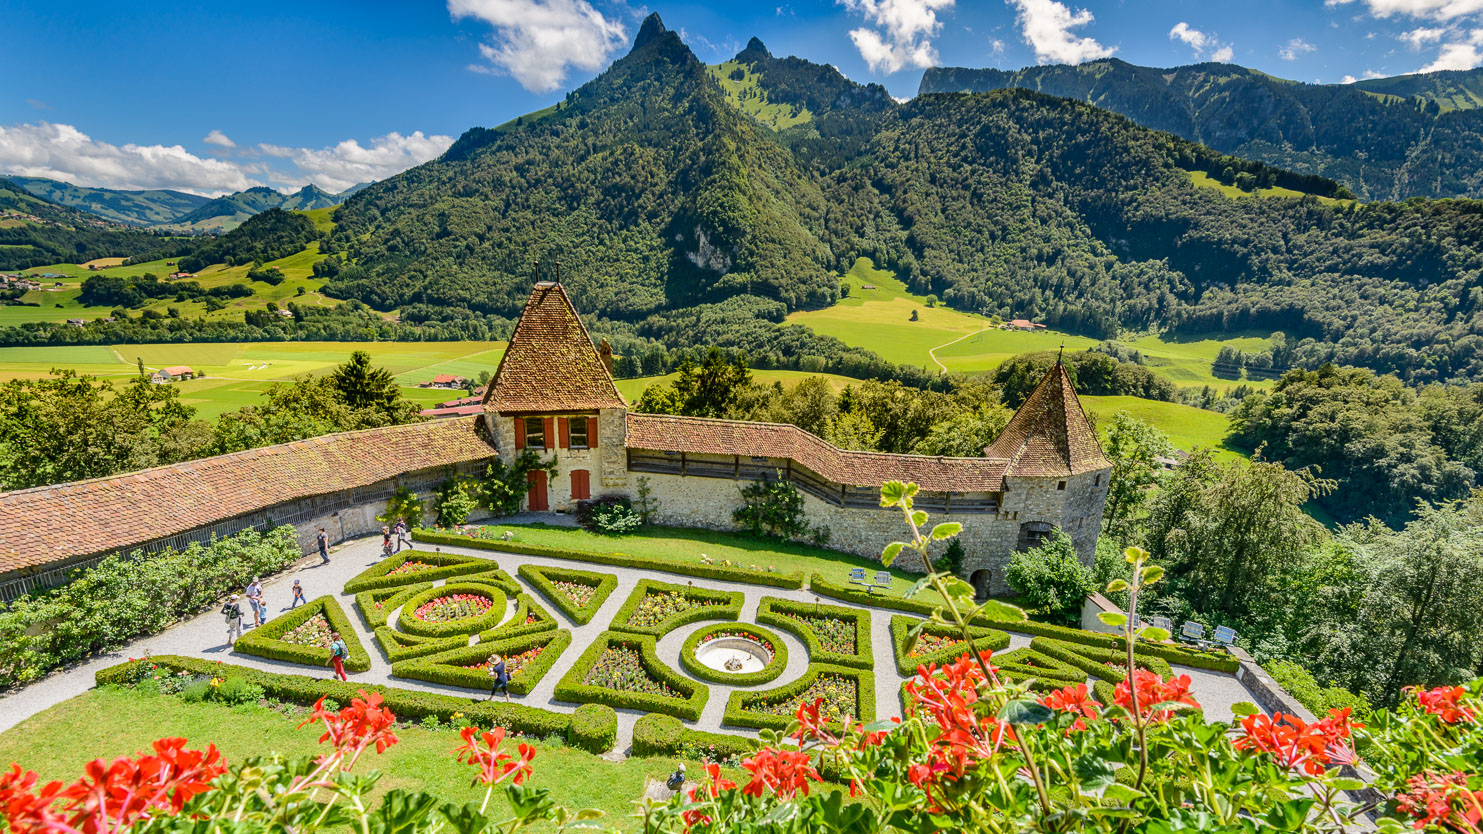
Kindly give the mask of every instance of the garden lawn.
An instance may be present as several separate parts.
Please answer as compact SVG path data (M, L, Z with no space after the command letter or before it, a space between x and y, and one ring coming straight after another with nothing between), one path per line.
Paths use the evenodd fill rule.
M755 565L762 567L775 566L779 574L801 572L807 577L818 572L831 581L846 585L851 568L864 567L872 580L880 566L879 562L844 553L778 540L707 530L663 527L647 527L636 533L620 536L608 536L573 527L557 527L540 524L490 524L494 529L515 531L517 542L549 547L610 553L617 552L663 560L681 565L699 566L702 553L718 564L725 560L745 568ZM893 569L890 594L900 598L920 577ZM941 596L928 588L915 598L925 602L942 604ZM600 571L600 565L591 568L573 562L572 567ZM933 556L941 556L940 550L933 550ZM655 577L662 581L672 581L665 577Z
M40 774L42 781L75 779L87 761L145 751L156 738L186 736L193 748L215 743L231 765L249 756L279 752L292 757L319 753L320 727L295 728L308 714L302 711L291 718L261 706L229 707L212 703L187 704L176 697L140 694L126 689L104 688L70 699L0 734L0 763L16 762ZM597 808L606 812L601 824L625 831L639 830L638 820L628 817L649 775L662 780L674 768L674 760L633 758L615 763L560 743L539 742L529 786L549 788L556 803L572 809ZM392 789L425 790L456 804L482 800L484 788L470 786L474 768L457 763L449 752L460 743L456 731L403 727L396 731L400 741L381 756L369 752L357 767L359 774L375 769L383 774L372 794L380 795ZM744 773L727 768L727 777L742 783ZM702 774L700 762L687 763L689 773ZM497 791L495 803L504 803L503 793ZM547 824L534 830L553 831Z

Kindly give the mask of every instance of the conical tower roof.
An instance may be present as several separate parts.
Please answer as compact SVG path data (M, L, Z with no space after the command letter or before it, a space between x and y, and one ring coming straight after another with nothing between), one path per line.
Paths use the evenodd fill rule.
M543 281L536 284L520 318L496 373L485 394L484 403L486 410L502 413L575 411L627 407L567 295L560 283Z
M1010 461L1005 475L1040 477L1068 476L1110 467L1063 364L1057 361L1013 416L1003 432L985 451L986 457Z

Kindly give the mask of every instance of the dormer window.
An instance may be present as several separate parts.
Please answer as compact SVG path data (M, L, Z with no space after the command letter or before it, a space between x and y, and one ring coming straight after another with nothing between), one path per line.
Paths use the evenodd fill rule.
M543 419L538 417L522 417L524 424L524 444L526 448L539 449L547 449Z

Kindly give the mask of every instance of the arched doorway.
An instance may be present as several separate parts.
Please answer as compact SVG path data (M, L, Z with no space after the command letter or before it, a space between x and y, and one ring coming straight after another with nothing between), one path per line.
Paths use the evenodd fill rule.
M992 571L988 569L980 569L972 573L969 581L975 592L975 599L982 602L988 598L992 584Z

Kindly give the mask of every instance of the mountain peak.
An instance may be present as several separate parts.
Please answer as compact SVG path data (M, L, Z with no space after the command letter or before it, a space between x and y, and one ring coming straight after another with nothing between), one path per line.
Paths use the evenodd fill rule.
M647 44L667 31L658 13L654 12L644 19L634 42L633 48L637 49Z
M761 59L772 58L771 54L763 42L758 38L754 36L748 42L744 50L736 56L738 60L747 61Z

